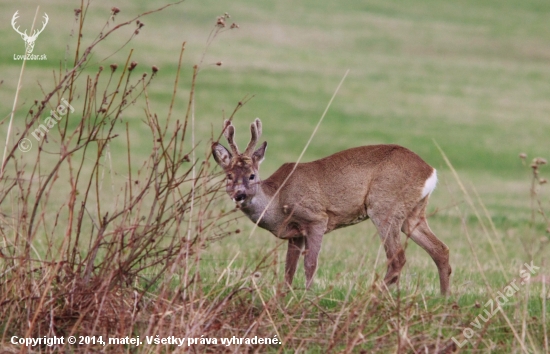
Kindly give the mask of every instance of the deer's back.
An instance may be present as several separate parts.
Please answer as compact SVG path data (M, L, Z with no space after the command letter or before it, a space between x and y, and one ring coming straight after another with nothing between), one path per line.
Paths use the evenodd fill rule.
M366 219L369 200L387 204L400 203L404 200L419 200L426 180L431 176L434 170L416 154L408 149L397 145L369 145L345 150L315 161L297 164L296 169L279 193L279 201L281 205L299 205L313 213L327 213L332 220L329 229L341 227ZM294 168L295 163L285 163L264 182L267 188L274 192Z

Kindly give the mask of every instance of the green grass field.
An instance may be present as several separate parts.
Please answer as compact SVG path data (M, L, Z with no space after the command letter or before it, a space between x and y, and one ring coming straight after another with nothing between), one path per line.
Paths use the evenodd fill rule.
M261 177L266 178L284 162L296 161L346 70L350 71L302 160L309 161L355 146L392 142L412 149L438 170L440 181L428 207L430 227L450 249L453 272L450 298L440 298L436 267L425 251L405 239L407 260L399 287L384 295L372 287L385 275L385 256L374 226L369 221L325 235L314 287L307 293L303 288L305 277L300 263L293 293L282 287L286 245L261 228L251 234L253 224L243 216L229 226L242 231L212 242L207 227L194 256L171 275L196 274L192 288L181 289L177 276L143 290L147 275L120 291L143 291L142 317L111 332L133 336L159 335L227 337L278 336L285 343L281 346L195 346L195 352L441 352L548 353L550 333L549 185L532 184L531 160L536 157L550 158L550 24L550 3L542 0L512 1L380 1L358 2L278 1L274 2L190 0L142 18L145 25L137 36L120 49L136 28L134 24L115 32L96 47L74 85L72 103L78 113L85 109L87 76L93 79L101 65L106 73L113 62L122 70L131 50L137 77L155 65L160 69L147 89L150 108L163 124L171 111L171 123L186 118L194 64L201 65L194 89L194 136L198 166L202 165L212 137L219 136L222 122L243 98L254 96L234 116L238 142L242 148L249 140L248 126L255 117L261 117L268 146ZM73 10L81 4L49 0L41 3L37 26L44 11L51 20L35 42L34 54L47 53L48 61L27 61L8 147L15 145L30 118L26 112L56 86L61 73L73 67L79 25ZM45 148L56 153L39 155L37 147L24 154L17 149L2 178L2 187L0 256L1 303L30 314L37 304L30 300L49 292L51 284L17 303L11 278L20 256L17 233L25 234L27 220L18 203L26 188L8 188L17 171L25 171L27 178L40 155L41 177L59 158L60 132L51 130ZM124 111L112 133L120 135L110 142L108 157L101 157L101 202L104 210L115 210L126 190L128 159L134 174L147 175L144 163L156 145L146 121L146 103L142 97ZM17 9L21 28L30 28L38 2L0 3L5 19L0 29L3 41L0 62L0 141L4 144L22 62L12 57L25 51L24 43L8 22ZM33 239L33 257L45 263L62 261L65 253L59 252L66 229L70 181L75 171L64 164L48 192L48 203L41 204L41 229ZM122 10L103 32L156 6L146 1L123 1L109 5L92 2L86 13L82 49L89 45L104 26L113 5ZM477 329L471 323L512 280L522 281L520 270L532 262L540 268L492 318ZM10 353L22 348L9 342L12 335L23 336L27 324L6 312L0 312L1 345ZM233 208L230 200L220 190L210 208L199 203L198 209L214 214ZM145 345L141 347L108 347L108 351L150 352L192 349ZM77 327L66 314L57 318L68 323L61 334L96 335L89 327ZM230 14L226 28L207 46L218 15ZM176 99L170 108L182 42L185 46ZM450 338L463 342L463 329L472 327L473 337L459 349ZM155 327L146 319L165 310L164 323ZM67 120L68 131L76 130L81 113ZM83 214L99 221L104 215L92 207ZM83 175L93 172L93 161L83 160ZM461 180L456 179L437 146L441 147ZM163 308L156 299L170 299L176 308ZM549 166L540 166L540 178L550 178ZM191 152L193 142L187 136L182 145ZM82 201L83 183L78 186L77 204ZM82 243L79 253L84 259L89 248ZM41 122L58 103L50 102ZM54 335L42 327L31 333ZM182 184L180 193L187 193L191 184ZM95 234L93 222L86 221L84 225ZM104 90L108 76L104 76L98 88ZM32 204L38 198L33 194L24 201ZM101 274L101 259L92 274ZM203 306L220 310L202 313ZM518 156L527 153L526 166ZM234 21L240 28L228 29ZM143 210L154 204L146 201ZM100 257L110 258L107 250Z

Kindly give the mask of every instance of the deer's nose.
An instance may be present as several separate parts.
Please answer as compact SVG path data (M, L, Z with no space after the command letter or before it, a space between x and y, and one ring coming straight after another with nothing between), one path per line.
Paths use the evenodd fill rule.
M242 193L238 193L235 197L235 200L238 202L240 202L244 200L245 198L246 200L246 194L241 192Z

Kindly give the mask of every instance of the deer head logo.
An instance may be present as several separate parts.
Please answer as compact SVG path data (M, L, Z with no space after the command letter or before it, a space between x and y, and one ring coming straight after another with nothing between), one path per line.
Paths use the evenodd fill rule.
M26 29L23 33L19 31L19 26L16 27L16 21L18 17L18 11L16 11L12 18L11 24L15 31L20 34L22 38L26 44L26 54L31 54L34 48L34 44L39 34L43 31L47 24L49 19L47 14L45 12L43 16L44 20L42 29L38 30L34 30L33 34L30 36L26 34Z

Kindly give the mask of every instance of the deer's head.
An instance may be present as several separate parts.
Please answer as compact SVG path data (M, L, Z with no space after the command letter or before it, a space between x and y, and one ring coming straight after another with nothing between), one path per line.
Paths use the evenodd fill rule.
M214 158L220 167L222 167L226 175L226 190L230 197L235 201L238 206L244 206L258 193L260 179L259 176L259 165L263 160L267 145L265 141L259 148L255 150L257 142L260 137L262 132L261 120L257 118L251 125L251 139L244 153L240 153L238 148L234 140L235 133L235 129L229 120L224 120L224 135L227 139L231 150L231 152L222 145L216 142L212 144L212 150Z
M23 32L19 31L19 26L16 27L16 21L18 17L18 11L13 15L11 23L14 30L21 35L22 39L26 42L26 53L31 54L34 48L34 44L39 34L43 31L47 24L49 20L48 16L45 12L43 17L44 19L42 28L39 30L34 30L31 36L27 35L26 30Z

